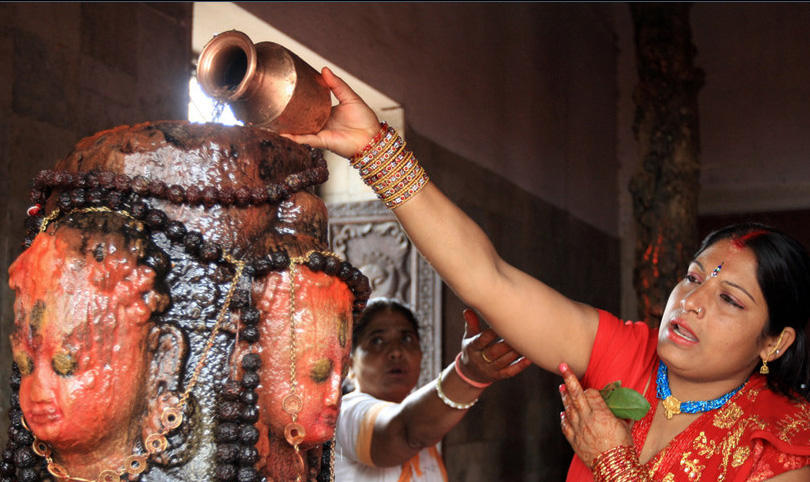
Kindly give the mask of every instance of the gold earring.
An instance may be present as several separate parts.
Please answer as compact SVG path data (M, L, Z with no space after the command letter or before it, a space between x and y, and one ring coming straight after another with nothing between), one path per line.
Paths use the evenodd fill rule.
M776 345L774 347L766 356L767 357L762 357L762 365L759 370L759 373L763 375L768 375L770 371L768 365L767 367L768 360L772 354L780 352L778 349L781 344L782 338L784 334L784 331L782 331Z
M765 375L769 374L769 369L767 365L767 360L766 358L762 358L762 365L759 370L759 374Z

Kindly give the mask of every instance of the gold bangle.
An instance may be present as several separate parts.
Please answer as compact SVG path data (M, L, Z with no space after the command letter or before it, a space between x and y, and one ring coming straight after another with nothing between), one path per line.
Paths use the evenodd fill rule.
M384 190L382 188L380 195L384 202L387 202L408 191L413 185L417 183L424 173L424 170L416 162L408 171L403 172L402 177L397 179L396 181L388 184Z
M429 177L422 170L422 174L417 179L416 183L409 189L402 192L396 197L385 202L386 206L390 209L393 209L403 204L409 200L425 186L429 180Z
M385 135L377 142L371 142L367 148L369 150L365 155L350 162L352 166L361 170L367 167L374 162L384 153L389 149L391 145L397 142L400 137L392 127L387 127Z
M386 153L379 157L368 170L364 169L360 171L362 177L365 182L379 176L381 172L385 173L393 171L396 166L405 147L405 143L399 136L397 140ZM388 154L393 151L393 155Z
M375 147L380 141L383 136L391 132L389 125L385 122L380 122L380 129L377 133L367 145L360 151L349 159L351 164L354 165L367 155L369 151Z
M380 192L384 190L390 185L397 182L401 176L412 171L415 167L415 162L410 151L407 151L395 160L399 165L394 167L380 177L374 180L369 180L368 185L376 190L378 185Z
M359 171L362 178L366 178L378 171L386 166L386 163L381 154L375 150L376 151L368 156L371 156L369 161L361 166L355 166ZM393 144L395 146L402 146L405 142L395 133L393 133L396 137Z
M470 408L476 404L478 400L477 398L471 402L464 404L453 401L446 396L443 391L441 385L441 373L436 380L436 390L440 399L448 406L455 409L461 410L465 410Z
M621 445L607 450L597 456L594 460L592 470L595 482L644 482L650 480L649 475L645 468L641 465L636 454L635 448L632 446Z

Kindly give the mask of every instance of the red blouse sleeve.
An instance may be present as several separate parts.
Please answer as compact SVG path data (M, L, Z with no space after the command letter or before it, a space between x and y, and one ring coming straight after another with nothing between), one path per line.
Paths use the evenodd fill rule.
M642 393L658 360L656 353L658 331L652 329L643 322L626 322L603 310L599 310L599 326L588 366L581 382L584 387L600 389L609 383L620 380L624 387L632 388Z

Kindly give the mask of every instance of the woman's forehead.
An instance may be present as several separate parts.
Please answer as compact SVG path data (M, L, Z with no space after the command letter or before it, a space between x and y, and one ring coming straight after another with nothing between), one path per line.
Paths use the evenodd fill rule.
M709 246L694 260L708 269L713 269L722 264L721 270L725 270L728 265L733 265L738 271L749 271L755 274L758 264L758 262L755 254L751 248L739 244L730 239L723 239Z
M750 296L757 300L762 298L762 293L757 274L758 266L758 261L754 252L750 248L742 246L730 239L725 239L715 243L702 252L692 263L698 265L705 275L719 278L723 283L733 285L742 289Z
M388 332L408 332L417 333L412 323L402 314L398 312L390 310L385 310L376 314L368 324L364 331L364 337L373 333Z

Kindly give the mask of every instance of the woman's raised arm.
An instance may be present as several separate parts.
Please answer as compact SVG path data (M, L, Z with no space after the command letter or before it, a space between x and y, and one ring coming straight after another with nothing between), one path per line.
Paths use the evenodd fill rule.
M498 254L483 230L432 183L428 181L423 188L405 202L396 206L393 211L417 249L464 302L478 310L506 341L535 363L547 370L554 371L561 362L567 363L580 376L587 366L598 323L598 315L594 308L572 301L538 280L506 263ZM286 136L298 142L328 149L343 157L350 158L363 150L381 130L380 123L375 114L351 88L325 67L322 76L340 103L333 107L329 121L318 134ZM558 252L538 255L559 256Z

